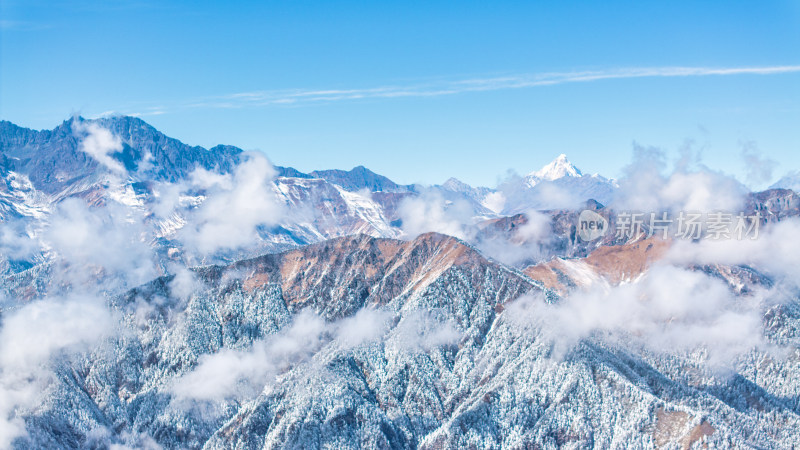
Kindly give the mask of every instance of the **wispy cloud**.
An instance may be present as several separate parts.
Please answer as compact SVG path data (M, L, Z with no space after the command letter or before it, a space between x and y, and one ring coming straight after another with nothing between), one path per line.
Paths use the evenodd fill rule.
M373 98L422 97L453 95L461 93L525 88L602 80L656 77L686 77L736 75L765 75L800 72L800 65L781 66L726 68L684 67L632 68L610 70L525 74L512 76L468 79L439 83L434 83L400 86L388 86L360 89L307 90L285 91L258 91L237 93L222 98L220 104L231 106L246 104L279 104L364 99Z
M474 78L400 85L392 85L364 88L340 89L313 89L267 90L240 92L222 96L210 97L180 105L175 109L227 109L287 105L294 105L357 100L449 96L473 92L482 92L519 89L617 79L695 77L747 75L774 75L800 72L800 65L783 65L779 66L738 67L666 67L628 68L586 71L536 73L496 77ZM137 112L137 115L165 114L165 109L160 107L150 111Z

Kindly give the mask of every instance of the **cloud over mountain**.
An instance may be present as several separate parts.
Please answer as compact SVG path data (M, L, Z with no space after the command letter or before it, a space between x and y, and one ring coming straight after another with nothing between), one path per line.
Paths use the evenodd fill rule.
M185 146L133 118L113 118L91 121L75 118L53 131L36 132L4 124L0 235L0 445L23 447L131 446L271 448L285 446L521 446L532 441L554 446L612 446L619 441L759 446L767 435L796 444L800 412L790 400L796 391L797 312L796 253L800 196L787 189L753 193L733 178L695 163L667 164L660 150L640 147L620 181L583 173L562 154L543 169L507 180L497 188L472 187L453 178L438 186L399 185L364 168L302 172L272 165L264 155L223 146L207 149ZM619 238L609 234L587 243L575 231L582 208L607 217L611 228L624 208L709 209L734 208L763 217L758 240L662 240L642 234ZM45 169L59 157L66 162L56 175Z

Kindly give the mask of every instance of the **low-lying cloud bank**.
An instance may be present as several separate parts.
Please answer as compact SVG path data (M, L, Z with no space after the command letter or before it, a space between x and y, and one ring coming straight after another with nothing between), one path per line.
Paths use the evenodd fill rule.
M323 318L308 310L304 310L294 315L292 323L276 334L255 342L246 349L223 349L218 352L202 356L196 368L175 380L171 389L174 396L174 404L179 407L193 407L196 402L219 402L232 399L241 400L253 397L270 388L281 373L302 365L313 365L315 373L324 370L321 362L312 360L324 347L329 346L340 352L381 341L392 347L394 351L418 352L456 343L462 336L454 323L430 311L407 311L395 326L393 313L383 309L363 308L352 316L328 323Z
M694 354L698 360L713 369L735 369L737 362L751 351L765 352L774 358L785 358L795 347L788 347L767 337L765 314L787 302L796 302L800 291L800 266L797 259L800 254L800 219L792 218L766 226L757 239L689 240L674 240L665 255L636 280L619 284L597 283L574 290L556 303L548 303L540 296L526 296L509 305L507 318L522 327L540 327L554 343L558 355L562 355L583 339L593 337L604 339L634 350L639 347L661 354Z
M736 296L723 281L700 272L665 265L654 267L637 282L612 286L594 286L588 289L576 291L558 303L550 304L540 297L525 297L508 306L508 317L519 325L540 327L548 338L553 340L558 355L562 355L584 338L595 337L619 344L634 350L640 346L654 352L665 354L705 352L705 359L714 368L730 368L737 358L754 349L766 350L771 346L765 341L762 323L763 310L768 299L768 292L760 291L746 297Z
M285 214L285 205L280 201L271 188L271 184L277 173L267 159L259 153L249 153L232 174L221 175L198 169L191 176L191 188L200 190L205 197L205 201L188 215L188 224L179 232L179 239L188 248L197 250L201 254L208 255L220 250L240 248L257 240L257 227L262 226L272 226L280 222Z
M33 302L15 311L3 312L0 333L0 447L9 448L13 440L27 434L21 415L34 409L44 400L44 396L55 375L55 364L88 353L117 331L119 319L107 306L103 299L82 295L63 298L50 298Z
M699 159L688 146L684 148L682 157L670 169L664 150L652 147L646 147L636 144L634 148L633 160L624 170L624 175L619 181L620 188L610 206L615 209L652 212L667 211L697 211L708 212L720 210L729 211L741 211L748 189L732 176L712 170L698 162Z

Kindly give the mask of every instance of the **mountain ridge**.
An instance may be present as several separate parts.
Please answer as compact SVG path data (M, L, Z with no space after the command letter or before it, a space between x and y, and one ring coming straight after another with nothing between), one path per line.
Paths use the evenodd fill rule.
M544 168L534 188L519 176L497 190L471 186L452 178L437 186L401 186L365 168L304 173L269 163L231 146L190 147L169 139L139 119L107 123L75 120L48 134L13 130L0 138L0 245L40 243L46 247L28 259L15 259L21 248L0 251L0 360L0 432L0 445L15 448L104 448L115 445L136 448L386 448L735 447L799 446L800 410L799 308L795 286L780 278L793 276L791 245L800 197L791 189L750 193L744 200L747 214L762 214L765 238L737 253L757 259L729 263L675 259L681 243L701 249L712 242L672 242L646 238L647 229L630 238L609 234L588 243L576 237L577 218L584 208L608 217L610 230L616 226L613 208L586 197L588 192L612 192L614 182L582 173L563 156ZM39 149L52 160L67 152L67 178L53 180L15 168L47 168L33 156ZM253 232L250 242L208 254L196 250L201 244ZM574 206L538 210L555 188L576 193ZM116 153L80 151L89 136ZM49 195L38 190L32 179L51 184ZM172 196L176 204L162 212L160 200ZM19 389L36 393L28 397L14 396Z
M561 154L555 158L555 159L538 170L529 173L526 178L551 181L565 177L579 177L584 174L573 164L569 161L566 154Z
M220 144L207 148L185 144L178 139L167 136L140 118L129 116L116 116L91 119L76 116L66 120L52 129L36 130L20 126L6 120L0 121L0 153L4 158L10 150L24 148L35 142L42 142L54 137L59 137L59 149L69 149L71 154L77 151L78 137L73 129L76 123L97 123L121 138L124 146L119 157L133 159L127 163L134 171L148 154L155 158L154 165L163 168L177 165L176 170L156 173L159 178L171 181L186 175L191 168L186 166L186 162L197 164L208 170L216 168L223 171L229 171L231 166L244 151L236 146ZM364 188L374 191L405 192L414 190L414 185L401 185L362 166L357 166L349 170L333 169L318 169L305 173L292 167L275 166L280 176L303 178L321 178L354 192ZM567 160L566 155L562 154L541 169L531 172L528 176L540 174L549 182L559 178L579 176L583 173ZM218 156L210 160L202 157L203 153ZM190 156L186 159L177 157L180 151ZM38 182L41 177L34 174L33 181Z
M535 443L551 446L613 446L615 442L684 446L704 444L749 446L774 439L796 444L792 429L800 423L800 406L782 398L773 373L745 373L724 381L703 372L691 354L665 358L657 353L629 353L621 344L591 335L562 356L554 356L550 339L517 303L529 293L541 293L556 303L561 301L538 282L486 259L455 238L431 232L408 242L360 235L338 238L286 252L193 270L197 281L190 295L177 289L174 276L162 277L126 292L111 300L127 331L80 359L63 359L56 367L55 387L47 392L48 402L24 413L28 435L13 442L16 449L28 446L80 447L91 441L90 430L107 430L105 440L130 446L143 446L145 437L166 448L268 448L321 446L411 448L461 447L471 442L510 448ZM797 326L800 316L790 309L773 311L768 319L779 335ZM779 373L799 373L797 363L773 361ZM355 341L350 331L361 327L377 330ZM202 414L209 403L223 406L214 414ZM179 397L185 392L197 392L199 399ZM230 395L230 385L240 386L241 393ZM643 244L619 251L644 251ZM794 389L798 377L785 379ZM733 274L732 285L739 282L741 275ZM266 366L252 365L259 360L270 362ZM209 364L226 370L208 371Z

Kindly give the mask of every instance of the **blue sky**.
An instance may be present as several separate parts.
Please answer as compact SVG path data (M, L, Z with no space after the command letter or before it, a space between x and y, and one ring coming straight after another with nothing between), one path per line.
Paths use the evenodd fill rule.
M0 118L33 128L52 128L75 112L90 118L110 111L138 115L162 131L189 144L208 146L223 143L266 152L273 162L307 171L323 168L350 168L360 163L399 182L438 183L453 175L472 184L493 185L510 169L522 174L537 169L563 152L583 170L617 177L630 158L633 143L663 148L674 156L689 141L708 166L743 176L742 145L749 145L779 164L773 178L800 167L800 1L616 2L345 2L175 2L169 1L55 2L0 0Z

